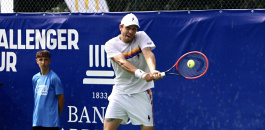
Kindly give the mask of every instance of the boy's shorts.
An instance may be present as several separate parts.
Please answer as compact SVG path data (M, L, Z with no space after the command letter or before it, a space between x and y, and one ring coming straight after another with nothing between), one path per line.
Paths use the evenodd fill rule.
M107 110L106 109L105 119L110 118L118 119L122 119L122 123L120 124L127 124L128 120L129 117L130 119L132 124L135 125L154 126L153 113L152 95L151 90L147 90L147 91L141 93L133 94L111 94L108 99L109 99L109 104Z

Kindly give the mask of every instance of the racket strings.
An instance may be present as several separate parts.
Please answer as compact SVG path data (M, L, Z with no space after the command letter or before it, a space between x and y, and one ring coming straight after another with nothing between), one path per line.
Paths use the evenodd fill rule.
M191 53L185 56L180 59L178 65L176 67L177 71L178 69L179 74L183 76L188 78L191 77L196 77L201 75L204 74L207 69L208 65L207 63L207 59L202 55L198 53ZM188 67L187 63L189 60L193 60L195 63L196 64L192 67Z

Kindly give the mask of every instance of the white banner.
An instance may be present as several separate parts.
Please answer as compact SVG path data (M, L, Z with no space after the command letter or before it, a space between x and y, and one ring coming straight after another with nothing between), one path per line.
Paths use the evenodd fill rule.
M109 12L109 9L106 1L104 0L65 0L66 3L71 12L83 12L81 13L90 12Z
M13 13L13 0L0 0L1 6L1 13Z

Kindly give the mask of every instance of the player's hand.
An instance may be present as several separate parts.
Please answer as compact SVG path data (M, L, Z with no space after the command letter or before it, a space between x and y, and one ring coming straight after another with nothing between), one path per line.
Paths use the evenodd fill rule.
M145 81L149 82L153 80L153 74L151 73L145 73L144 75L143 73L142 79L147 80Z
M158 70L153 70L152 73L153 79L154 81L164 78L161 76L161 72L157 71Z

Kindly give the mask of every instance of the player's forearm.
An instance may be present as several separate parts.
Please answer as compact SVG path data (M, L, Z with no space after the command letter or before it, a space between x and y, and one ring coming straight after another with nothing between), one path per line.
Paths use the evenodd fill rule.
M61 95L56 97L58 97L58 106L59 114L60 116L62 112L64 107L65 101L64 96Z
M143 53L148 66L151 72L154 72L152 71L156 70L156 61L155 56L150 49L151 48L147 48L143 50Z
M151 54L150 55L146 60L149 68L151 72L155 70L156 70L156 60L154 54L153 53Z
M62 112L64 107L64 103L59 103L58 108L59 106L59 114L61 115Z
M123 55L119 55L114 57L111 59L115 62L122 68L128 72L132 74L134 74L134 73L137 69L134 65L125 59Z
M134 75L134 73L137 69L134 65L127 61L118 61L118 64L125 70L130 73Z

